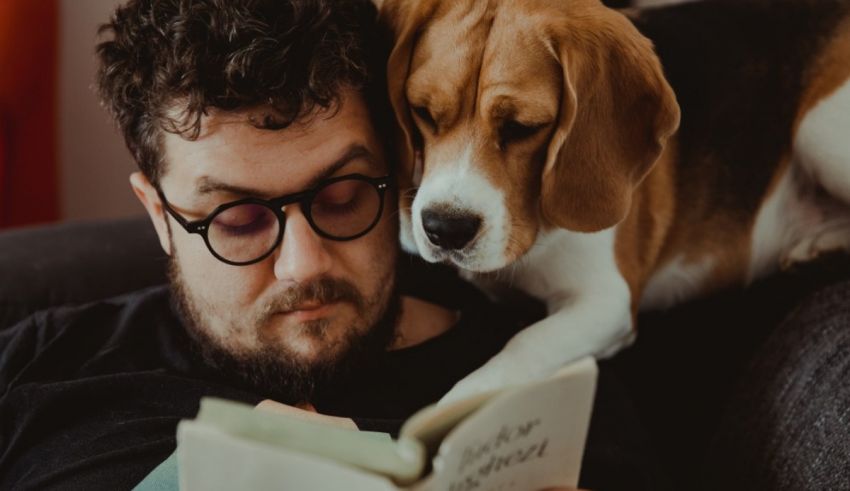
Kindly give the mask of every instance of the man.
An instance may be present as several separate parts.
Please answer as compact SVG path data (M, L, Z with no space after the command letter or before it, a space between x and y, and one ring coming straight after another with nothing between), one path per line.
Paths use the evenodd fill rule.
M392 162L384 147L383 50L374 33L375 9L368 0L301 1L129 0L103 29L111 38L99 46L98 88L141 170L131 176L131 186L147 210L170 261L170 287L155 288L86 306L46 312L21 323L0 337L0 416L0 487L19 489L118 489L132 487L173 451L176 422L195 415L201 396L214 396L287 408L298 406L368 430L396 431L402 419L444 394L454 383L492 356L519 327L513 316L491 305L471 288L463 294L465 305L450 309L401 294L397 285L398 249Z

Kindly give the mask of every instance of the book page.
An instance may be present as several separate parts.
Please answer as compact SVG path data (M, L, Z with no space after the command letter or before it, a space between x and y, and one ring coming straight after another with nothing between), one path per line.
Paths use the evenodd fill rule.
M285 448L232 435L205 424L185 419L178 425L178 459L180 486L181 491L285 490L393 491L398 488L386 477L340 463Z
M272 412L256 411L250 405L213 398L203 398L195 423L215 428L230 435L270 445L287 448L293 451L320 457L391 477L402 483L409 483L420 477L426 464L425 450L418 441L405 438L394 441L386 434L338 427Z
M455 427L442 442L433 463L433 470L426 480L411 488L416 490L467 491L479 490L522 491L558 486L577 486L583 452L594 398L597 369L593 358L584 358L562 369L549 379L509 389L490 397L489 401Z
M459 400L443 405L433 404L417 412L405 422L400 431L400 437L418 441L424 445L429 459L435 456L443 440L457 425L461 421L480 408L502 390L498 390L477 395L470 398Z

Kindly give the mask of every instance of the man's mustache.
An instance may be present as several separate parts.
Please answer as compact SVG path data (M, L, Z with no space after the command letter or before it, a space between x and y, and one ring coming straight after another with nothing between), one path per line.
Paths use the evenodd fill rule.
M292 286L280 293L275 295L265 304L261 315L264 320L276 314L297 310L305 304L325 304L339 302L348 302L353 304L358 311L362 311L365 301L357 288L351 283L345 280L329 277L323 277L309 282Z

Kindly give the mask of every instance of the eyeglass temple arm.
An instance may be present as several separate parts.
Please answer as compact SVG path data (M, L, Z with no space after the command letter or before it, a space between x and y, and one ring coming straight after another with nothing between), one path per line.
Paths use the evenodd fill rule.
M156 189L164 210L170 215L189 233L198 233L207 227L205 224L191 223L173 209L167 199L166 199L162 190L157 187Z

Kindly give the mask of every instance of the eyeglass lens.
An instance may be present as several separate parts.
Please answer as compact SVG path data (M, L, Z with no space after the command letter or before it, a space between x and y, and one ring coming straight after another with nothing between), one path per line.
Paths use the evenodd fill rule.
M379 191L369 182L357 179L348 179L329 184L317 191L310 204L308 220L317 231L332 238L345 240L361 234L373 225L377 219L381 206L381 197ZM266 206L255 204L242 204L225 209L216 215L208 227L207 237L211 248L221 257L232 262L248 262L263 256L276 246L281 225L274 211Z

